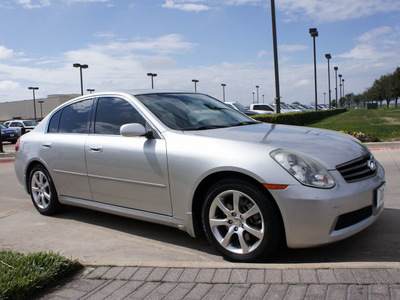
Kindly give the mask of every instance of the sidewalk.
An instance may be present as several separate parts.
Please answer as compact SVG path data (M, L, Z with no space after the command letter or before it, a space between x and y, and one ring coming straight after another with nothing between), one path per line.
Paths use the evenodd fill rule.
M126 267L88 267L66 284L54 290L40 299L284 299L400 299L400 269L351 269L347 268L329 269L280 269L196 268L127 267Z

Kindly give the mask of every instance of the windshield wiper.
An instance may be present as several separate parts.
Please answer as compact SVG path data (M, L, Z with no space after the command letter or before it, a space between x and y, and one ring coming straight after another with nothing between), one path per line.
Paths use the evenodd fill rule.
M185 128L181 130L183 131L189 131L202 130L213 129L229 127L230 126L222 125L205 125L201 126L189 128Z
M243 121L245 122L241 122L233 125L231 126L240 126L247 125L258 124L258 122L254 121Z

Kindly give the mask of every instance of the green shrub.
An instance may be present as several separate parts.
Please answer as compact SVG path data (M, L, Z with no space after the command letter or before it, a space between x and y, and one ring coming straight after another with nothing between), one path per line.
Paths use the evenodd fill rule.
M30 298L37 293L43 290L44 287L51 286L80 269L83 266L77 261L73 261L65 258L58 254L47 252L41 252L26 254L4 250L0 252L0 299L23 299Z
M254 119L262 122L280 124L297 125L301 126L310 124L321 120L331 116L346 112L348 110L344 108L344 109L323 110L319 111L309 111L292 113L278 114L260 115L252 116Z

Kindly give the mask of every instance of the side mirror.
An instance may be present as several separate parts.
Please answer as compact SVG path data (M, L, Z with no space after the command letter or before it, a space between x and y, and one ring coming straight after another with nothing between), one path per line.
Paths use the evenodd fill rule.
M153 136L152 131L146 131L145 127L142 125L138 123L128 123L130 124L125 124L121 126L120 131L121 135L125 137L131 137L144 136L147 138L153 138Z

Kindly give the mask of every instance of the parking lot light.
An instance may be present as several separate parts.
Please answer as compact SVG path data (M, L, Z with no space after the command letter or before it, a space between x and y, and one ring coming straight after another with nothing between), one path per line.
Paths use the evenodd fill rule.
M151 77L151 84L153 90L154 88L154 82L153 78L158 76L157 75L156 73L146 73L148 74L146 75Z
M40 88L38 87L29 87L27 88L33 91L33 95L34 111L34 118L35 122L37 118L36 115L36 105L35 94L35 90L37 90Z
M81 95L85 94L83 92L83 82L82 69L87 69L88 67L88 65L86 64L75 63L74 62L73 67L81 69L80 70L80 77L81 91Z

